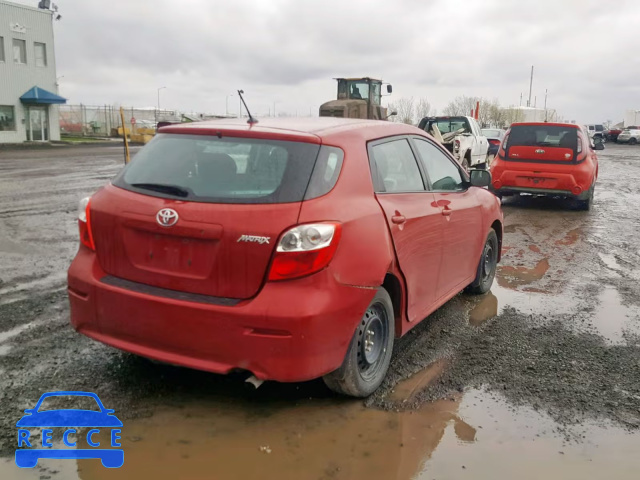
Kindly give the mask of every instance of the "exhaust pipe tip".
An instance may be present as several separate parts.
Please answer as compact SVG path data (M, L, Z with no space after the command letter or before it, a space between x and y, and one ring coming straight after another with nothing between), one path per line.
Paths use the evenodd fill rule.
M264 380L257 379L253 374L246 379L245 378L245 382L250 384L257 390L264 382Z

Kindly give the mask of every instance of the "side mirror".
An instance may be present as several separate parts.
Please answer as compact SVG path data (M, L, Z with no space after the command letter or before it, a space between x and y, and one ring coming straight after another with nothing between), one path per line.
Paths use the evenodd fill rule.
M470 177L470 182L472 186L481 187L488 187L491 183L491 174L489 171L481 169L470 169L469 173Z
M392 93L392 85L390 84L388 84L386 88L387 89L387 93L390 94Z

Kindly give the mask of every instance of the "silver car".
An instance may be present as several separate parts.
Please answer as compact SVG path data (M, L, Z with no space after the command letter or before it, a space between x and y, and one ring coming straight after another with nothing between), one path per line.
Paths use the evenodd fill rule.
M631 129L627 128L622 131L618 136L616 141L619 143L624 143L635 144L640 143L640 129Z

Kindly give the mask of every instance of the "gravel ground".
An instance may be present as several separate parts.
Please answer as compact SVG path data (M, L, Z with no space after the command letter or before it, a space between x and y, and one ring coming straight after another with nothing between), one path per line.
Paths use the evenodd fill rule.
M437 398L445 398L472 387L501 394L513 405L526 405L551 415L561 430L588 419L609 420L632 430L640 426L640 293L639 246L640 212L635 207L640 201L635 179L640 176L640 148L610 145L600 155L601 164L594 208L589 212L574 211L560 200L526 198L505 200L505 250L494 290L482 298L460 294L397 343L390 373L381 389L364 403L383 409L411 409ZM156 364L113 350L75 333L69 325L64 273L77 247L75 215L77 200L100 187L121 168L122 151L111 147L59 148L34 151L0 151L0 455L13 455L15 422L21 410L32 406L43 392L54 390L92 390L123 419L149 414L157 406L178 405L182 400L214 396L224 402L247 402L253 415L268 415L274 408L283 409L282 400L293 402L306 397L331 397L320 381L292 386L268 383L255 392L248 392L237 378L219 376ZM440 377L403 400L393 400L393 393L404 381L442 358L446 366Z

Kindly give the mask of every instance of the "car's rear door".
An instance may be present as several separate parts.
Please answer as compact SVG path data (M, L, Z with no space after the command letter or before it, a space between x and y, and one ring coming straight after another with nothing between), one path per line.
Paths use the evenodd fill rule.
M427 174L430 188L434 196L437 209L444 220L443 233L444 246L438 284L438 298L445 297L464 288L475 273L484 241L483 221L481 204L473 188L469 188L457 163L443 150L427 139L414 137L412 141Z
M440 259L442 251L442 228L443 224L441 210L436 204L434 195L426 190L424 179L408 139L395 137L374 142L369 144L369 156L377 199L385 214L392 237L400 268L405 278L407 291L407 313L410 321L422 320L435 302L438 279L440 272Z

